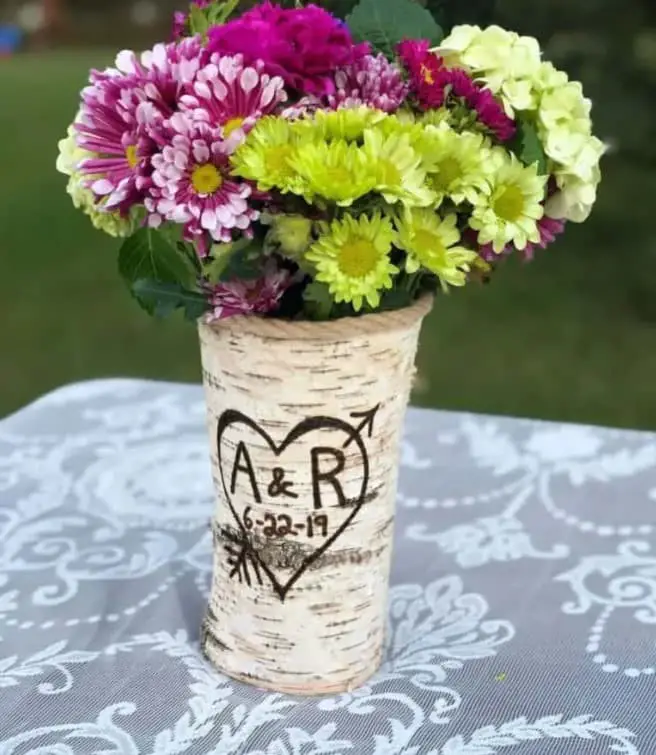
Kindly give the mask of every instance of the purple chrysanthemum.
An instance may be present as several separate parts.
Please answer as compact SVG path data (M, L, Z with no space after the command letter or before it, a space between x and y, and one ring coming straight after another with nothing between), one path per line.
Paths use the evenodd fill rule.
M194 120L202 121L221 129L222 136L232 151L240 144L259 118L272 112L287 99L283 80L279 77L272 77L263 72L261 63L257 62L251 66L245 65L242 55L220 57L214 53L209 63L199 70L189 88L189 92L180 98L181 109L189 113Z
M328 95L328 103L332 108L365 106L392 113L399 109L408 95L409 87L405 81L399 68L388 60L382 53L376 56L368 55L361 58L348 67L340 70L335 75L335 93Z
M551 218L545 215L538 222L538 229L540 233L540 241L537 243L528 243L523 252L525 258L528 262L533 259L536 249L545 249L556 240L556 238L564 232L565 228L565 223L564 221Z
M294 279L288 271L276 268L275 263L270 263L265 269L262 277L251 280L238 280L212 285L205 283L201 285L206 293L212 309L206 316L206 320L210 323L230 317L248 314L268 314L278 309L283 295Z
M145 200L149 224L155 228L165 220L184 225L186 239L200 241L199 248L205 248L202 237L210 236L215 242L231 242L234 230L247 236L252 234L251 225L260 215L248 202L253 191L250 185L231 176L228 148L221 136L221 131L202 122L193 122L187 114L177 113L160 126L156 137L161 149L152 157L152 185Z

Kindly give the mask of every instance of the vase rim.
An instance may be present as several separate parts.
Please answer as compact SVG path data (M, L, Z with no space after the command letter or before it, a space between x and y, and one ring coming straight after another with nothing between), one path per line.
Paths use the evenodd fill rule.
M240 315L209 323L199 320L199 330L222 331L237 335L246 333L276 340L347 340L362 335L369 335L396 330L407 330L420 323L431 310L434 299L433 294L424 294L410 306L395 310L376 312L358 316L354 315L327 321L291 320L263 317L259 315Z

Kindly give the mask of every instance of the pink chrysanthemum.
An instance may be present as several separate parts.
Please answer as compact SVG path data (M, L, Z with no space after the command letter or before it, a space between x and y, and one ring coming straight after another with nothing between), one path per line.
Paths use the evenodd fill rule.
M264 68L270 75L282 77L286 84L301 94L325 95L334 92L334 71L348 67L369 52L369 46L365 44L355 45L347 26L322 8L312 5L300 8L284 9L269 2L265 2L226 24L214 27L209 33L209 50L224 55L244 54L245 63L250 64L258 60L263 61Z
M522 253L526 261L530 261L534 258L537 248L546 249L549 245L555 241L558 236L564 232L565 222L561 220L557 220L544 215L537 223L540 236L540 241L537 243L528 243ZM488 262L492 262L503 256L507 256L516 252L517 250L515 246L510 244L499 254L494 252L492 244L488 244L479 248L478 252L481 258ZM475 245L477 236L476 232L468 232L465 237Z
M124 212L143 199L143 194L149 183L150 165L149 159L155 148L149 134L151 126L177 110L177 102L183 87L192 80L200 65L203 54L199 39L186 39L178 45L158 45L138 58L133 51L123 51L117 56L116 67L102 72L92 71L90 85L83 90L82 97L83 104L75 126L79 146L99 156L83 161L79 169L90 177L90 187L98 199L100 207L109 210L118 208Z
M206 319L209 323L230 317L248 314L266 314L271 313L278 309L282 297L293 281L292 277L288 271L278 269L273 262L266 268L262 277L252 280L237 280L214 285L202 284L213 310L206 315Z
M133 51L124 51L117 56L117 67L124 75L132 75L140 81L145 100L153 105L159 114L168 117L178 110L181 96L191 85L199 71L208 62L208 54L202 45L199 37L184 38L179 43L157 44L152 50L145 52L139 57Z
M176 113L160 127L156 136L160 149L152 158L152 184L144 203L149 213L148 224L156 228L165 220L184 225L186 239L200 241L199 249L207 248L202 238L208 236L216 242L231 242L234 230L247 236L252 234L251 225L260 214L248 204L253 190L250 185L232 177L228 151L219 131L202 122L194 122L184 113Z
M89 177L89 187L97 197L101 205L108 210L119 208L125 210L142 199L138 182L145 155L141 151L145 145L140 140L139 108L144 99L141 83L136 77L123 75L116 71L102 72L91 72L91 84L82 91L82 107L75 124L77 134L76 141L81 148L97 154L96 158L84 160L79 167L81 172Z
M447 68L444 64L442 58L430 51L428 40L406 40L398 45L397 51L408 72L412 89L420 106L426 110L440 108L448 103L448 98L452 96L461 99L468 108L476 112L478 121L493 133L502 142L512 139L516 132L515 122L507 116L501 103L496 100L492 92L473 80L465 70L457 68Z
M182 11L175 11L173 19L173 31L172 35L174 40L179 40L187 35L189 31L188 27L189 13ZM194 0L189 4L202 9L210 5L214 0Z
M190 93L180 97L181 110L191 113L192 118L220 128L224 139L232 152L240 144L259 118L272 112L287 99L283 80L279 77L271 77L262 71L261 61L247 67L242 56L220 56L214 53L209 63L198 72L190 86Z
M339 70L335 75L335 93L328 96L328 103L332 108L365 106L378 109L391 114L400 108L408 94L409 86L405 81L399 68L388 60L383 54L375 55L366 55L347 68Z

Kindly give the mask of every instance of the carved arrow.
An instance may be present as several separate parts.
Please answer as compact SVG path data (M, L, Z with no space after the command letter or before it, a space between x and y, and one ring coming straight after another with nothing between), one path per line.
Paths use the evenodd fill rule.
M351 418L362 420L356 428L356 433L361 436L366 429L367 437L372 438L375 418L380 408L380 403L370 410L365 412L355 412L350 414ZM346 442L343 447L344 449L348 448L354 440L354 436L351 436Z

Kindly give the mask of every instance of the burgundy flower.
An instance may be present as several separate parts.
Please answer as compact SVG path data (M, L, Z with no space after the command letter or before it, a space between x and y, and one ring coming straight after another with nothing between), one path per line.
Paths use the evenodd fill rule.
M458 68L447 68L444 64L442 58L431 52L428 40L405 40L398 45L397 51L408 73L411 87L421 108L425 110L438 109L448 103L448 97L453 96L463 101L468 108L476 112L478 121L493 133L502 142L509 141L515 135L516 129L514 121L507 116L502 105L495 98L492 92L473 80L465 70Z
M466 71L456 68L452 69L444 68L439 72L438 81L444 92L450 91L457 97L463 100L470 109L476 112L478 121L487 127L502 142L508 141L513 138L516 132L515 122L505 113L504 107L495 98L491 91L483 87L472 79Z
M397 46L397 52L409 75L410 84L421 106L425 109L439 109L444 103L444 87L440 86L439 77L443 67L443 59L429 50L430 44L427 40L405 40Z

